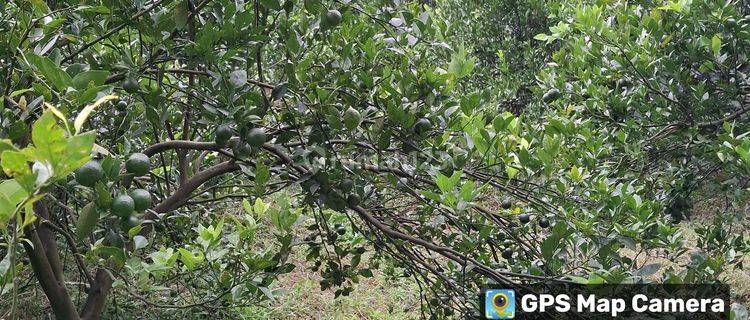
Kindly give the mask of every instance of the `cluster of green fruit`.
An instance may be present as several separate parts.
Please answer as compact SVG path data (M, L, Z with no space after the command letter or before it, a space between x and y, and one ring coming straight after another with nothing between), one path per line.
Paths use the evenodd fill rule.
M519 217L518 218L520 223L525 225L531 222L531 216L526 213L522 213L517 216ZM544 229L551 227L550 222L547 218L543 217L539 219L538 223L541 228L546 228ZM501 207L506 210L510 209L514 206L512 204L509 200L505 200L501 203Z
M491 238L491 240L502 244L503 250L501 255L504 259L508 260L512 259L515 252L516 244L515 242L509 239L506 239L506 235L504 233L500 233L495 236ZM524 213L518 214L518 221L523 225L527 225L531 222L532 218L530 214ZM545 217L541 217L543 218L538 219L538 224L540 228L546 229L550 227L551 225L550 221ZM513 205L509 200L505 200L501 203L501 207L506 210L512 209ZM510 221L509 225L513 231L518 224L514 221Z
M235 132L229 124L222 124L217 127L214 136L214 141L218 146L223 147L230 146L236 158L244 158L252 155L253 151L254 150L261 147L268 139L268 137L264 129L260 127L250 128L243 133L241 129L239 140L231 140Z
M421 117L416 121L411 129L412 132L409 133L406 139L404 139L402 146L402 151L408 154L415 152L420 152L418 140L426 138L428 134L432 129L432 124L430 120L425 117Z
M331 209L340 212L344 212L347 207L356 206L361 203L361 199L355 188L355 184L353 180L348 178L343 178L338 184L334 185L328 181L327 175L319 172L301 183L304 190L308 191L312 194L318 192L318 200ZM313 187L317 183L317 188ZM317 191L312 191L317 189Z
M136 188L127 193L118 194L113 198L106 192L106 200L102 200L101 193L97 200L86 205L79 216L76 231L78 238L82 239L91 234L99 221L99 209L108 209L119 222L120 229L126 233L131 229L139 225L142 221L133 213L146 211L152 204L151 193L144 189ZM101 163L96 160L91 160L75 171L75 179L81 186L98 189L104 185L99 183L103 180L105 175ZM144 153L133 153L124 164L128 176L133 177L146 175L150 170L150 160ZM107 245L121 246L122 237L111 229L105 238Z
M327 240L334 242L338 239L338 237L346 234L347 230L341 223L336 223L331 230L330 234L327 236ZM316 247L321 244L316 241L318 237L318 232L307 235L303 240L308 243L311 247ZM362 254L364 251L364 247L358 247L354 249L353 248L352 253L358 254Z

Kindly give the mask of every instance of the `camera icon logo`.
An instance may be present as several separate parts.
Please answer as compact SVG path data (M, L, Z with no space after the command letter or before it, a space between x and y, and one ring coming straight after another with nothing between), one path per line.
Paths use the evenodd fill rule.
M515 294L514 290L506 289L488 289L485 293L485 318L490 319L513 319L515 315Z

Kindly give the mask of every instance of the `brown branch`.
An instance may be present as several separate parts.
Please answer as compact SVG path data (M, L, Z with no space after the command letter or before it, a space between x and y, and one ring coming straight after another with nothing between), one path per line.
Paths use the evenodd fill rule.
M31 244L27 241L22 242L35 275L38 280L43 291L47 297L53 312L58 319L77 320L79 316L67 291L62 281L58 281L48 260L44 252L44 246L38 235L36 227L33 224L25 230L26 237L30 240Z
M750 111L750 108L747 107L747 105L743 105L741 109L723 118L712 121L704 122L698 124L699 129L700 128L706 128L718 126L723 124L724 122L731 121L743 115L749 111Z
M205 182L210 179L217 176L240 169L239 165L232 160L223 162L199 172L188 179L176 189L172 195L162 201L154 208L154 212L147 212L143 218L154 221L158 220L159 216L157 214L165 213L173 210L184 204L187 200L189 195ZM152 227L144 227L141 231L141 235L146 235L151 232Z
M145 149L143 153L150 157L158 153L173 149L205 150L212 151L220 151L222 148L215 143L211 142L202 142L183 140L171 140L154 144Z
M100 267L97 271L94 282L88 292L87 299L81 312L81 319L86 320L97 320L101 318L101 315L105 305L106 299L114 281L113 275L106 269Z
M43 245L43 248L49 264L57 280L62 283L63 281L63 268L54 234L50 227L43 224L37 220L36 224L38 236ZM49 210L45 202L40 201L34 204L34 211L42 220L49 220L50 218Z
M491 278L499 283L509 285L516 283L502 273L486 266L474 259L463 255L448 247L442 247L423 239L402 233L384 224L370 214L362 207L349 205L349 208L358 213L362 219L382 232L390 237L404 240L435 252L461 265L466 266L470 263L478 273ZM290 157L274 145L267 143L262 147L277 156L281 160L292 166L303 174L309 173L309 170L302 165L296 165ZM363 165L363 168L375 172L388 172L406 175L406 173L398 169L388 168L382 168L375 166ZM512 274L515 276L525 276L521 274Z
M48 220L43 220L42 223L43 225L52 229L63 236L66 240L68 244L69 248L72 252L75 259L77 265L81 273L83 273L87 281L92 286L94 281L90 275L85 266L85 264L81 256L76 247L76 243L70 234L58 226L54 224Z

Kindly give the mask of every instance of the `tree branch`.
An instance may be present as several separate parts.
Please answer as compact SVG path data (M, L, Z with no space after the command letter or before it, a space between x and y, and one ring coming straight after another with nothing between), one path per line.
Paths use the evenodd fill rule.
M26 237L30 240L31 244L27 241L22 242L35 275L39 282L41 287L48 299L53 312L58 319L74 320L78 320L79 316L62 281L57 280L54 273L44 252L44 246L37 233L37 228L33 224L25 230Z
M143 151L143 153L150 157L158 153L173 149L207 150L212 151L220 151L222 148L213 142L200 142L184 140L171 140L153 144Z
M187 200L189 195L205 182L214 177L233 171L240 170L240 166L232 160L223 162L199 172L188 179L176 189L174 193L157 205L154 209L155 212L147 212L143 218L154 221L159 218L157 213L165 213L175 209L184 204ZM144 227L141 232L141 235L147 235L153 229L149 227Z
M114 281L113 275L106 269L100 267L97 271L94 282L88 292L87 299L81 312L81 319L86 320L96 320L100 319L106 300L108 294Z
M42 223L43 225L52 229L61 234L65 238L79 268L81 273L83 273L89 284L92 285L94 281L86 268L83 260L75 245L77 245L71 235L61 228L54 224L48 220L43 220Z

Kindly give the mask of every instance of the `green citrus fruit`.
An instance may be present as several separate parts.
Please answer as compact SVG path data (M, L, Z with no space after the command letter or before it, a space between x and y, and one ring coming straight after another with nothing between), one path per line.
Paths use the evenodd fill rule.
M329 10L326 14L326 21L329 26L333 27L337 26L341 23L342 19L342 15L339 11L334 9L335 10Z
M91 160L85 164L75 171L76 181L83 186L92 187L100 180L103 178L104 174L103 170L99 162L94 160Z
M120 100L116 105L116 110L121 111L126 111L128 106L128 104L126 101L122 100Z
M247 135L246 140L247 144L248 144L252 147L259 147L265 143L267 139L267 138L266 134L264 130L260 128L253 128Z
M518 217L520 222L524 224L530 222L530 216L527 214L520 214Z
M127 77L122 83L122 87L126 92L131 93L136 93L140 90L140 86L137 80L131 77Z
M249 157L252 153L252 149L250 145L248 143L240 142L233 150L235 157L242 158Z
M149 157L142 153L133 153L126 162L126 168L127 172L134 174L136 176L142 176L146 174L150 171L150 162Z
M126 194L121 194L112 200L111 211L116 215L122 217L127 217L133 214L135 204L133 198Z
M226 146L231 138L232 136L232 130L229 125L225 124L219 125L216 130L215 139L214 141L220 146Z
M550 223L548 219L544 218L541 218L538 223L541 228L545 228L545 229L550 227Z
M224 285L225 285L229 284L231 280L231 276L229 272L225 271L224 271L220 274L219 281L220 283Z
M150 207L152 203L151 195L150 192L144 189L135 189L129 193L134 202L134 207L135 211L143 211Z
M122 217L120 220L120 227L122 231L126 233L131 229L137 226L141 223L139 219L137 217L133 216L128 216L130 217Z
M508 200L504 200L501 205L503 209L510 209L512 207L512 203Z
M352 107L349 107L344 113L343 117L343 121L345 125L345 126L348 130L352 130L356 128L361 122L362 117L361 116L360 112Z

